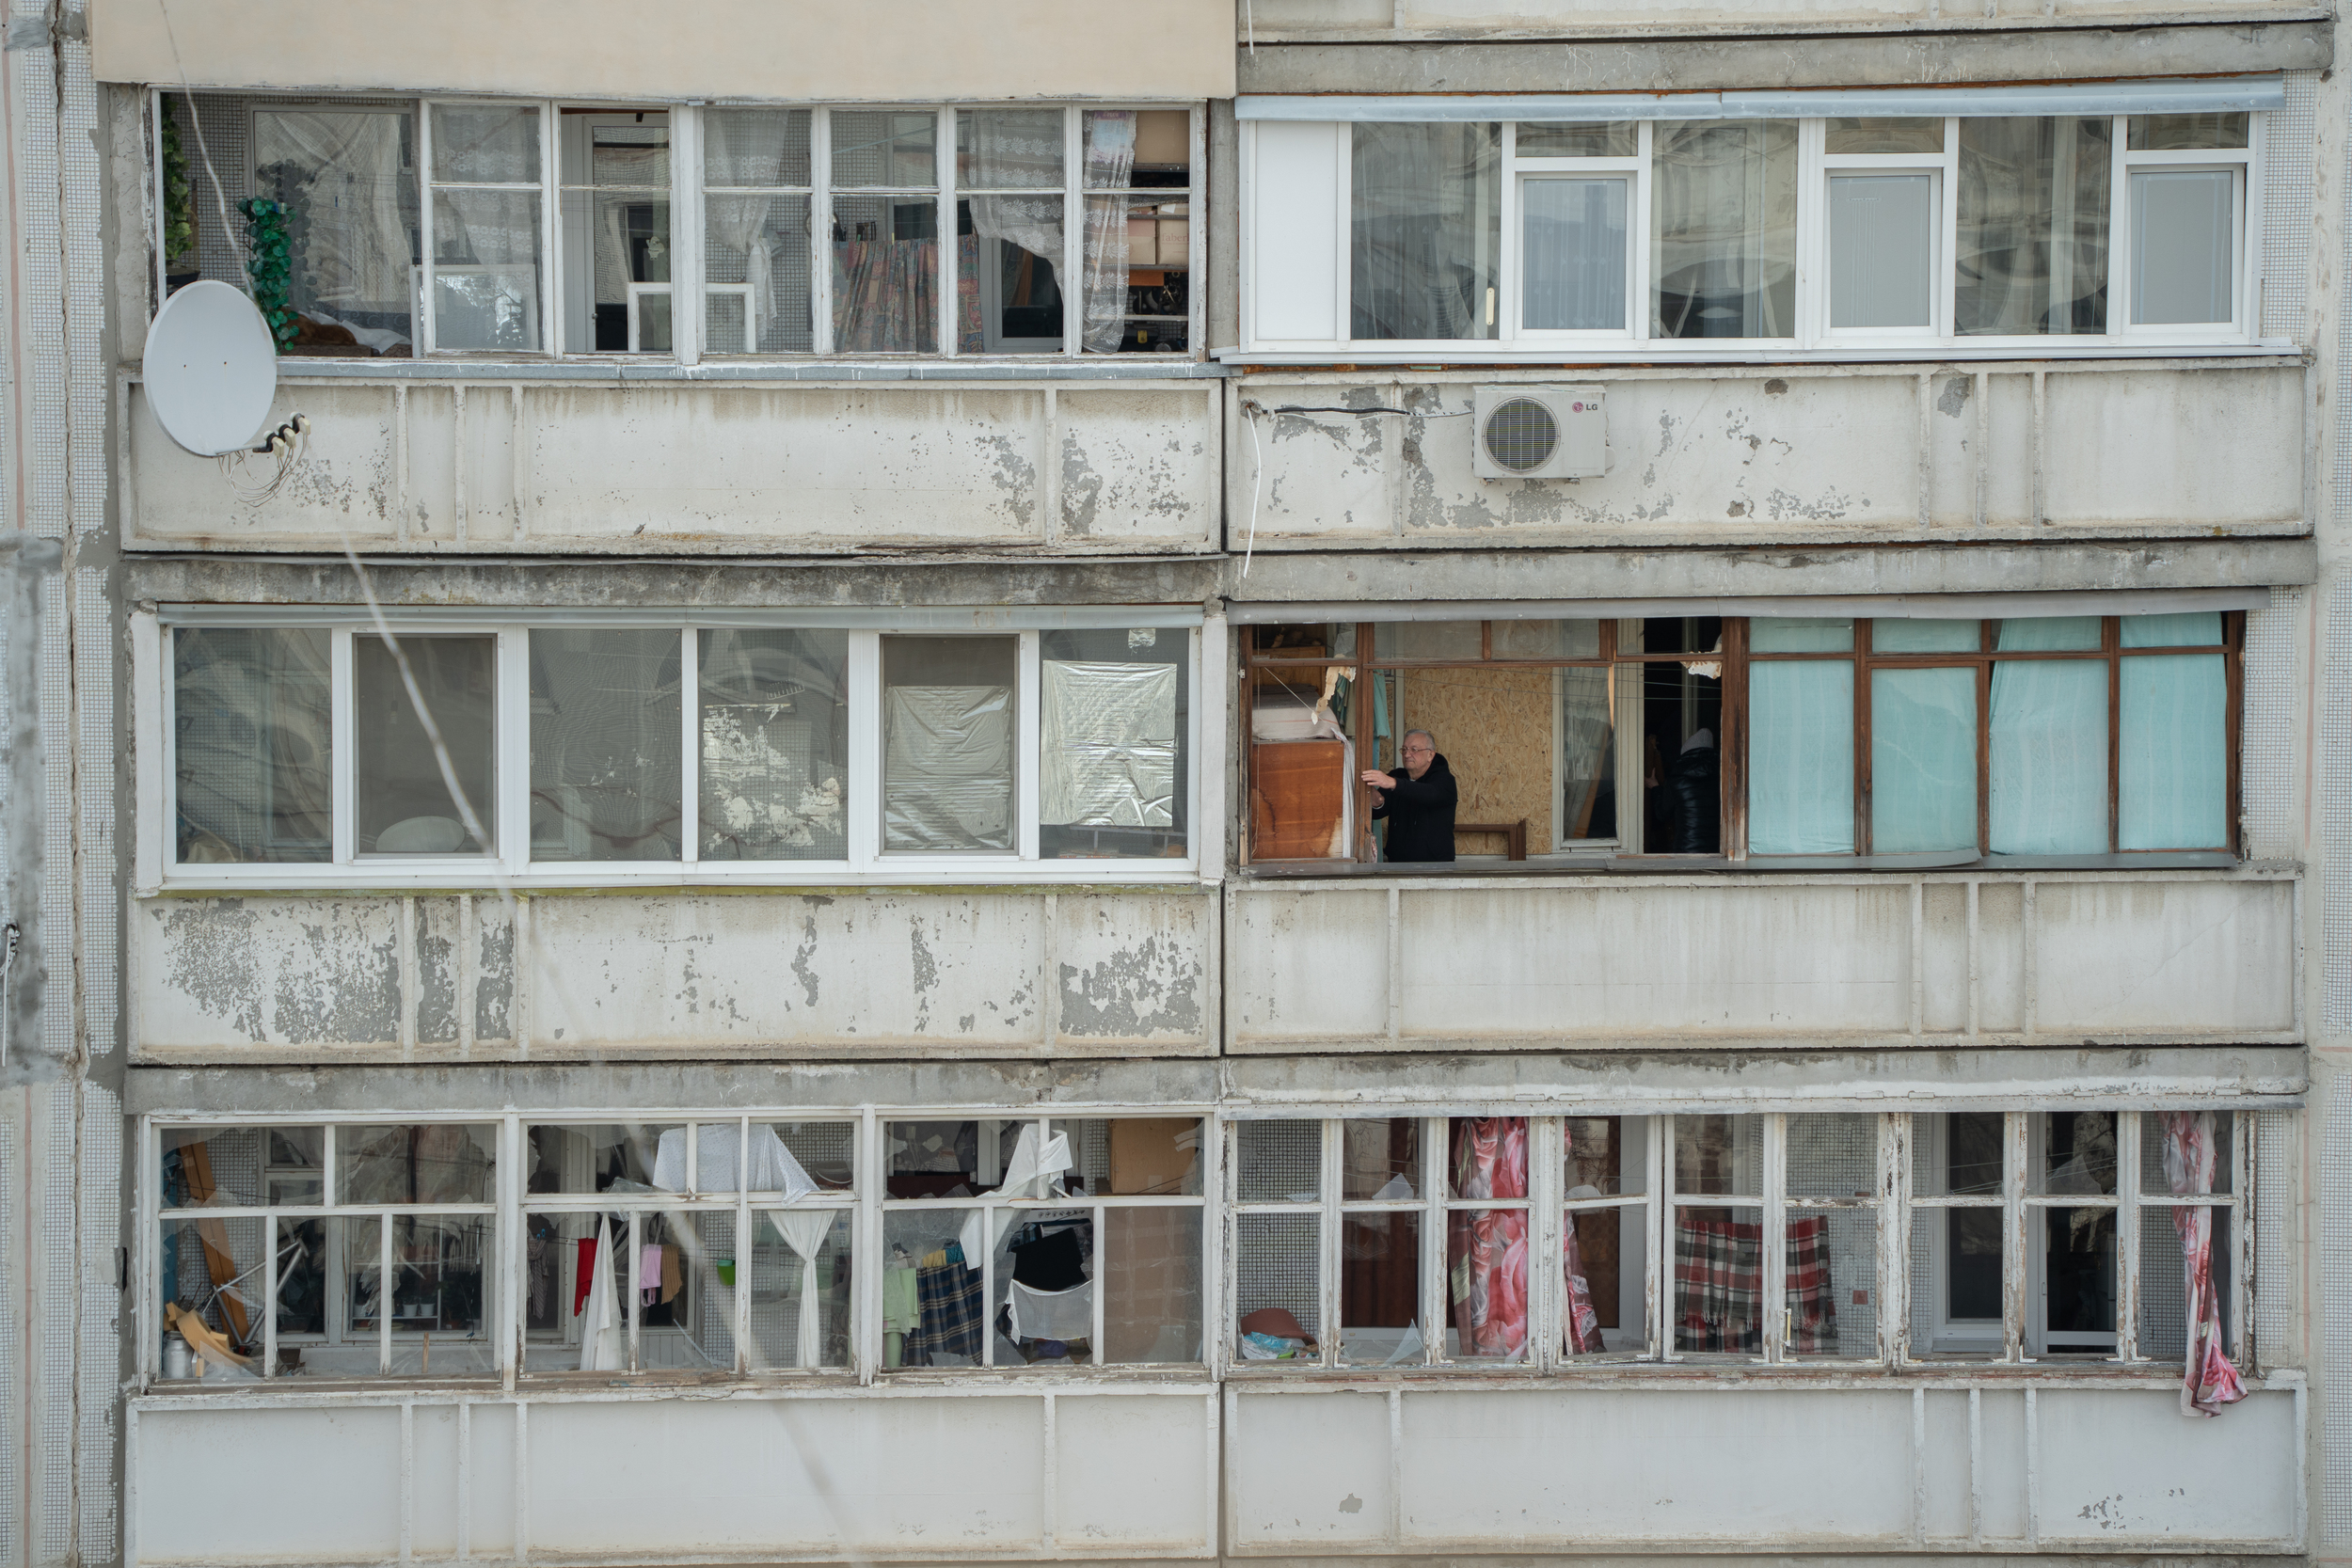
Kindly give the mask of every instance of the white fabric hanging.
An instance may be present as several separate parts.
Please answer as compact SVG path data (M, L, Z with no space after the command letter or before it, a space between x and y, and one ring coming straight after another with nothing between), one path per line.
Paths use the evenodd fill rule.
M1009 1282L1010 1330L1015 1339L1091 1339L1093 1335L1093 1280L1058 1291L1040 1291L1014 1280Z
M614 1285L609 1217L599 1216L590 1291L583 1307L580 1330L579 1370L613 1371L626 1370L626 1350L621 1314Z
M802 1261L796 1364L805 1369L819 1365L821 1347L821 1310L817 1290L817 1257L834 1220L830 1209L809 1209L769 1214L770 1224ZM819 1188L771 1126L755 1125L751 1132L747 1190L782 1193L787 1204L796 1204ZM736 1191L741 1135L737 1124L702 1124L697 1144L696 1190L705 1193ZM653 1185L673 1193L686 1191L685 1128L662 1132L657 1148ZM738 1266L749 1269L748 1252Z
M1074 1164L1067 1133L1056 1132L1040 1150L1037 1123L1025 1123L1007 1169L1006 1179L991 1195L1005 1199L1037 1199L1055 1196L1057 1177ZM1019 1212L1007 1207L995 1210L995 1223L984 1247L982 1243L984 1210L975 1209L969 1214L961 1231L961 1245L968 1268L977 1271L1002 1242Z
M802 1260L798 1328L796 1338L798 1367L814 1368L820 1364L822 1328L819 1298L817 1290L817 1256L833 1226L834 1215L831 1210L803 1210L769 1214L771 1227Z
M715 243L744 254L754 342L760 343L778 312L774 285L775 256L769 217L773 196L708 196L704 198L709 232ZM785 138L772 133L772 168L756 125L736 129L727 115L712 113L703 116L703 135L706 145L705 167L739 171L728 176L731 182L784 184ZM756 155L758 181L744 179L740 173Z

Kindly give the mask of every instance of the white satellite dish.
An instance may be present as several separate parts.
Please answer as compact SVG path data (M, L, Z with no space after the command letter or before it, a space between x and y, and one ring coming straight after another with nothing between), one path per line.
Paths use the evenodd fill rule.
M171 293L152 322L145 342L142 374L147 402L156 420L174 441L197 455L214 456L251 448L271 409L277 386L278 357L275 341L263 318L247 295L223 281L199 280Z

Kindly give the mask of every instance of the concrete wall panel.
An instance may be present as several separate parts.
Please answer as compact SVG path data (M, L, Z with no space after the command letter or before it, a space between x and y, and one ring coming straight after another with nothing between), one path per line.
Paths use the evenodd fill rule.
M360 1051L421 1053L429 1057L706 1053L832 1058L917 1052L927 1055L1198 1054L1216 1051L1216 912L1212 896L1193 890L937 891L816 894L631 892L522 897L514 911L495 895L160 898L135 905L135 1049L151 1059L247 1059Z
M125 382L126 543L158 548L340 549L347 539L373 551L530 550L606 552L690 547L699 552L841 552L884 545L1043 545L1079 553L1205 551L1219 542L1221 389L1216 382L1046 383L791 385L659 381L417 382L388 379L281 382L270 424L306 412L315 427L305 453L275 495L258 494L275 466L248 458L235 483L171 442L154 421L138 381Z

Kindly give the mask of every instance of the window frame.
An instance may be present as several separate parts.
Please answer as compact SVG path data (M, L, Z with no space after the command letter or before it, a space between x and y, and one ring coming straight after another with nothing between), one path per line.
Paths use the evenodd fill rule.
M817 360L1009 360L1045 368L1065 360L1104 365L1126 359L1155 362L1156 352L1104 354L1083 346L1083 293L1064 288L1064 339L1059 348L963 351L957 340L956 214L963 194L957 168L955 130L960 111L1052 108L1065 117L1064 255L1057 262L1057 281L1083 277L1085 202L1097 197L1141 195L1187 206L1185 349L1168 357L1186 365L1206 359L1207 103L1197 100L1067 101L933 101L907 103L739 101L719 103L418 94L351 94L355 108L402 109L415 123L421 258L415 268L413 356L448 361L520 359L695 365L707 356L748 366ZM564 342L564 289L571 263L564 245L564 196L591 189L563 183L561 131L567 115L667 114L671 132L672 350L599 350ZM913 194L936 198L941 261L934 311L938 340L932 351L840 353L834 347L830 237L834 196L896 194L897 187L835 186L831 172L831 115L834 112L925 112L935 116L934 186ZM540 198L537 346L526 349L444 348L438 344L433 204L436 191L449 188L528 191ZM720 349L705 342L707 296L748 287L709 282L705 242L706 198L710 195L805 195L809 201L811 349L795 352ZM810 183L803 186L706 186L702 115L735 108L798 110L810 114ZM1083 185L1085 117L1089 109L1185 114L1188 178L1184 186L1088 189ZM432 121L437 108L535 109L540 119L539 173L535 183L436 180ZM332 111L341 100L316 93L197 93L181 86L148 88L154 307L159 309L167 292L160 131L163 100L178 94L192 116L197 97L230 97L252 104Z
M1717 360L1727 355L1773 358L1924 353L2010 358L2141 351L2163 345L2193 351L2228 347L2259 352L2266 148L2273 111L2249 110L2247 148L2183 152L2126 151L2129 114L2097 115L1910 116L1946 121L1941 154L1826 154L1824 126L1835 115L1806 114L1801 102L1782 113L1798 123L1796 320L1790 332L1775 337L1687 340L1652 333L1653 119L1639 119L1641 153L1628 214L1641 224L1633 235L1635 290L1626 333L1534 331L1520 326L1525 223L1521 190L1524 174L1579 163L1596 169L1617 159L1519 159L1507 101L1497 101L1492 123L1503 129L1498 196L1504 236L1497 277L1504 305L1489 338L1383 340L1350 338L1355 215L1346 146L1351 121L1341 121L1340 166L1333 190L1336 247L1332 325L1343 335L1327 342L1266 337L1257 330L1254 280L1261 269L1326 265L1323 257L1258 256L1259 236L1246 233L1244 323L1248 341L1232 354L1378 360L1542 360L1564 350ZM1973 119L2090 119L2110 121L2107 316L2101 333L1959 334L1955 318L1960 120ZM1926 328L1842 329L1830 326L1827 177L1833 170L1873 166L1939 174L1933 203L1931 325ZM2135 265L2127 205L2132 173L2160 166L2235 170L2233 312L2225 324L2131 325L2128 279ZM1245 121L1244 179L1255 180L1255 119Z
M894 624L882 612L842 615L535 614L471 619L424 613L386 616L396 636L456 635L495 639L494 799L469 802L501 845L495 854L358 855L354 839L357 802L354 647L377 634L365 610L241 614L191 607L156 617L154 656L135 676L153 696L155 718L138 725L160 766L142 792L143 848L153 856L154 886L222 890L366 885L425 887L870 883L985 881L1190 883L1217 857L1206 840L1224 827L1201 818L1212 765L1202 748L1217 732L1203 721L1203 677L1210 661L1200 617L1163 607L1099 608L1032 619L993 610L955 626L952 617L912 614ZM173 637L180 629L323 629L329 634L333 837L328 860L256 863L179 862ZM531 840L531 636L532 631L677 630L681 646L680 857L644 861L533 860ZM702 860L700 853L699 631L770 628L845 635L845 856L834 860ZM1042 644L1052 631L1140 628L1184 635L1179 744L1184 855L1153 857L1046 856L1041 846L1040 799ZM882 639L893 635L1016 637L1015 847L1011 851L899 851L884 847Z
M1352 627L1355 649L1346 655L1294 659L1260 653L1254 634L1269 622L1235 626L1242 780L1238 865L1274 867L1292 874L1324 868L1380 866L1371 850L1370 790L1356 779L1346 784L1357 825L1351 856L1273 860L1253 854L1249 782L1255 764L1254 705L1262 672L1318 676L1334 669L1352 683L1347 732L1362 770L1375 764L1365 712L1373 681L1385 671L1454 668L1527 669L1607 668L1619 672L1610 682L1613 710L1626 700L1621 689L1626 668L1645 663L1721 664L1721 852L1717 856L1621 851L1611 839L1557 839L1541 853L1581 860L1576 870L1633 863L1661 870L1724 860L1761 869L1947 869L1976 863L2010 863L2097 857L2157 864L2166 857L2221 855L2243 860L2242 796L2246 610L2224 610L2218 643L2123 647L2121 615L2100 615L2101 643L2095 650L1998 650L1999 618L1960 617L1980 626L1976 651L1879 652L1870 645L1874 617L1852 615L1853 645L1846 651L1755 652L1750 644L1755 621L1777 618L1724 614L1721 651L1645 653L1624 648L1627 629L1640 621L1602 616L1597 655L1538 658L1495 658L1494 619L1481 621L1480 658L1395 659L1379 656L1375 621L1321 623ZM2106 847L2076 856L1999 853L1990 850L1991 683L1997 663L2047 660L2101 661L2107 665ZM1757 662L1841 661L1852 664L1853 847L1814 854L1756 855L1749 849L1749 675ZM2120 847L2122 661L2146 657L2204 656L2222 658L2225 843L2217 847ZM1977 669L1977 845L1974 852L1899 851L1881 855L1871 848L1870 675L1873 671L1959 667ZM1557 798L1560 760L1555 743L1550 766Z

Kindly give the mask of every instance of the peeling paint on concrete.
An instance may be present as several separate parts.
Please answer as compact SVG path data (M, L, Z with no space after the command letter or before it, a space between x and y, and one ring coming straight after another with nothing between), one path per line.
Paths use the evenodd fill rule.
M1200 1031L1201 1020L1200 994L1202 968L1198 957L1179 951L1174 943L1156 935L1086 968L1064 962L1058 969L1063 1034L1075 1037L1117 1036L1130 1037L1161 1034L1194 1035Z

